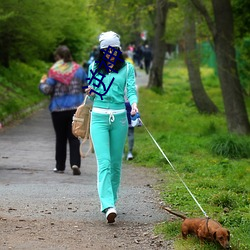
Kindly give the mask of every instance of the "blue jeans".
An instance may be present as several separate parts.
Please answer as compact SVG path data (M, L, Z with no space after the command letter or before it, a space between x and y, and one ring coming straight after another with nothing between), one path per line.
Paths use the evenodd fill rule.
M114 114L114 121L110 120L110 114L103 114L92 112L91 117L91 122L90 129L91 137L93 142L95 153L97 161L97 187L100 200L101 204L101 211L103 211L107 208L111 207L115 207L117 201L118 195L118 191L120 184L121 175L122 157L128 129L128 123L127 119L126 112L117 114Z

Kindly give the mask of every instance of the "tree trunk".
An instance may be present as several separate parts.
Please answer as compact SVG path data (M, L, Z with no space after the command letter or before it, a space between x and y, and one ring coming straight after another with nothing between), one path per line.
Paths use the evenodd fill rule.
M219 112L216 106L211 100L207 94L202 83L200 72L200 58L196 46L196 32L195 21L194 17L189 14L192 13L193 9L191 6L187 6L188 10L191 10L186 12L185 25L185 49L186 61L188 72L190 85L193 98L197 108L200 113L206 113L210 114Z
M191 0L194 5L204 17L211 32L212 33L218 68L218 72L223 98L228 129L231 132L239 134L250 134L250 125L244 99L243 91L240 84L237 68L234 44L233 19L232 8L229 0L212 0L215 24L213 21L203 3L199 0Z
M213 8L215 19L215 26L216 32L214 36L214 42L216 55L217 59L218 69L218 73L221 85L222 92L226 116L227 120L228 128L230 132L234 132L238 134L246 134L250 133L250 126L249 122L242 89L239 79L237 68L235 50L234 46L233 27L233 20L232 9L230 4L230 0L212 0Z
M166 20L168 8L168 1L166 0L157 0L156 10L155 23L155 32L153 50L153 59L152 66L150 72L148 87L150 88L152 87L156 87L162 89L163 87L163 69L165 57L166 49L164 38L166 24Z

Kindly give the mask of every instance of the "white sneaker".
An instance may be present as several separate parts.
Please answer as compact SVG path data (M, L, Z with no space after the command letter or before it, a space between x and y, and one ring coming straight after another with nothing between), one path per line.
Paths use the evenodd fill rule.
M112 208L108 208L106 212L106 216L108 223L114 223L115 221L116 215L117 217L117 213L116 209L111 207Z
M57 170L57 168L55 168L52 170L56 173L63 173L65 172L61 170Z
M127 156L127 160L132 160L133 158L133 154L130 152L128 152Z

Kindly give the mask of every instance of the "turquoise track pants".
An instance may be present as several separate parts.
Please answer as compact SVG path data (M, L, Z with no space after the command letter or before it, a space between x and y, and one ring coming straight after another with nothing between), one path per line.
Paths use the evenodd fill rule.
M100 200L101 204L101 211L104 212L106 208L115 207L118 197L118 191L120 184L121 175L122 159L123 152L127 134L128 128L128 123L127 119L126 112L123 113L113 114L113 120L109 114L103 114L92 112L91 116L91 120L90 131L94 147L97 163L97 187Z

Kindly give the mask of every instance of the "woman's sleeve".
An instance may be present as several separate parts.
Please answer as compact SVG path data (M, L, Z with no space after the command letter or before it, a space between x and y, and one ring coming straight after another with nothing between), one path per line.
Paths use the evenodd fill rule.
M83 67L81 67L76 71L75 76L76 78L80 79L80 80L82 84L82 86L86 86L88 85L87 82L87 74L85 70L84 71Z
M56 83L56 81L52 78L47 78L44 82L40 82L39 86L39 90L44 94L46 95L50 95L52 94L54 90L54 86Z
M87 82L87 86L91 86L91 88L95 89L95 86L93 86L93 75L95 71L95 67L93 66L95 66L95 62L92 62L89 66L88 71ZM88 98L92 101L94 101L95 97L96 96L88 96Z
M138 103L138 100L136 86L136 82L134 66L132 64L128 64L127 71L127 81L126 85L127 89L127 97L131 106L134 103Z

